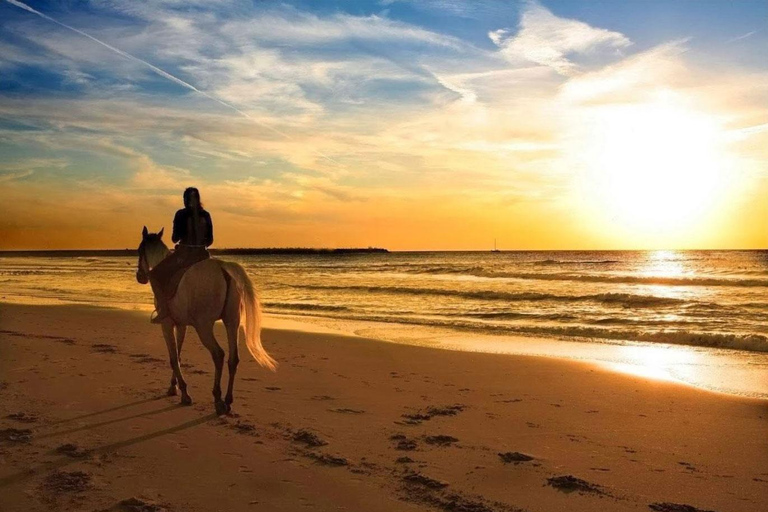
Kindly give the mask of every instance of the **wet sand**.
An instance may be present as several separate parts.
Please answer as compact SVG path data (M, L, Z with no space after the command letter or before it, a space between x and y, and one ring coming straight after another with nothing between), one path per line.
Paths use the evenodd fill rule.
M325 333L265 330L265 347L281 364L275 375L259 367L242 347L232 416L215 417L211 398L212 362L192 331L181 355L194 404L186 408L165 394L171 374L159 328L148 324L144 315L115 310L69 306L25 306L0 304L0 508L4 511L66 510L171 511L262 511L331 510L376 511L440 510L466 512L513 511L655 510L664 512L727 511L762 511L768 509L768 403L707 392L676 384L618 374L587 364L535 357L465 353L385 343Z

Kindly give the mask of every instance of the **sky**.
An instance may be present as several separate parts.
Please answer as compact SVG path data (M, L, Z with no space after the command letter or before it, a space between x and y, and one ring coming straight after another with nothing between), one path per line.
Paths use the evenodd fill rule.
M142 228L169 228L186 186L197 186L215 224L215 247L384 247L394 250L484 250L496 243L500 249L747 249L768 247L768 2L763 0L491 1L419 0L251 2L237 0L53 1L0 0L0 249L124 248L138 245Z

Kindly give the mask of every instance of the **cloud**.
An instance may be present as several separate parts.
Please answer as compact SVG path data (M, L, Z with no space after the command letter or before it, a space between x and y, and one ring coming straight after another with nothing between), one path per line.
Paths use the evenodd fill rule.
M693 82L691 70L687 67L682 58L683 54L687 51L686 39L663 44L626 58L617 63L592 72L582 74L572 78L562 85L560 98L571 103L627 103L635 101L643 101L657 94L660 89L673 89Z
M30 169L28 170L18 171L12 172L0 171L0 183L8 182L24 178L30 176L35 172Z
M726 44L728 44L743 40L748 38L759 32L759 30L753 30L732 38L726 41Z
M67 166L67 161L60 159L28 158L16 161L8 161L0 163L0 183L8 183L14 181L21 180L32 175L37 171L54 169L57 170L62 169Z
M536 2L529 2L523 11L517 32L512 35L508 29L501 29L490 32L488 36L500 49L501 53L512 62L523 60L534 62L551 68L561 75L571 76L579 70L578 65L570 59L571 55L591 54L599 50L618 50L631 45L630 40L621 33L591 26L581 21L557 17L550 11Z

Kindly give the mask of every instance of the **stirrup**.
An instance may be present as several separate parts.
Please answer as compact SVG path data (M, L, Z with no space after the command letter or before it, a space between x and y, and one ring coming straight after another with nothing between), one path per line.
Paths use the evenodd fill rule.
M167 314L163 316L160 316L157 310L154 310L151 315L150 318L150 323L155 324L161 324L170 316Z

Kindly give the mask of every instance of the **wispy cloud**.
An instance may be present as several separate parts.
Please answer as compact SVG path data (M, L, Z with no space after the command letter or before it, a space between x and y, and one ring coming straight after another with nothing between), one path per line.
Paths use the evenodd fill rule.
M726 41L726 44L728 44L743 40L748 38L754 35L760 31L758 30L753 30L740 35Z
M572 54L590 54L602 49L617 50L627 47L632 43L626 36L618 32L593 27L581 21L559 17L535 1L530 1L523 12L517 32L513 33L508 29L499 29L489 33L489 37L500 49L503 55L512 61L528 60L551 68L563 75L570 75L578 71L578 65L569 58Z

